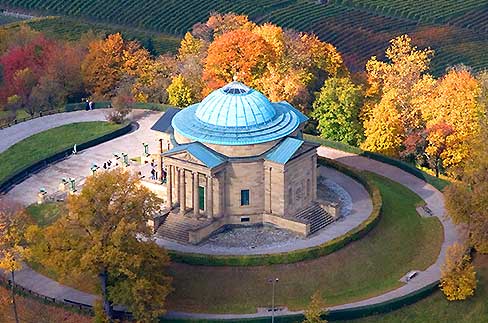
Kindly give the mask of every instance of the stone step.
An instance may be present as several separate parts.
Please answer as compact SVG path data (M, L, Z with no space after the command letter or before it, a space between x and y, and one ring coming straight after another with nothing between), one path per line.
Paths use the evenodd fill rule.
M189 232L208 225L213 221L208 219L197 219L185 216L178 214L178 210L173 210L166 218L157 231L157 235L162 238L175 241L181 243L189 244Z
M313 204L296 215L296 218L306 220L310 225L310 235L322 229L328 225L334 222L334 218L323 209L319 204L315 202Z

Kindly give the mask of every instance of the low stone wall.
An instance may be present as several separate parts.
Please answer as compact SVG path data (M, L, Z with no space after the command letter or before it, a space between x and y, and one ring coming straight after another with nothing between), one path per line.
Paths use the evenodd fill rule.
M296 233L304 237L306 237L310 232L310 224L296 220L289 219L277 216L270 214L263 214L263 222L273 224L279 227Z

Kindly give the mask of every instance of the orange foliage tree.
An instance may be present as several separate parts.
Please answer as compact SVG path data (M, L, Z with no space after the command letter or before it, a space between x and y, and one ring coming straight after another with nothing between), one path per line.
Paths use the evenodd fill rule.
M120 33L109 35L105 40L95 40L89 44L89 51L82 64L82 74L87 87L94 97L98 99L104 99L109 98L115 94L114 91L117 85L125 75L134 76L149 63L149 55L148 51L140 47L139 43L132 41L124 41Z
M231 31L220 36L213 42L209 46L204 69L203 78L207 83L209 89L215 89L224 85L232 80L234 76L238 76L240 80L250 86L256 86L256 82L264 73L268 63L272 62L275 58L272 48L262 37L248 30L243 29Z

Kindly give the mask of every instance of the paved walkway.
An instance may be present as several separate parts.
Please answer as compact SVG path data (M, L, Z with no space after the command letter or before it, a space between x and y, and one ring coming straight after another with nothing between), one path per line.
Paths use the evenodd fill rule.
M0 130L0 153L4 151L14 144L32 135L49 129L76 122L101 121L106 120L105 115L107 109L96 109L98 110L86 111L77 111L66 113L60 113L34 119L23 122Z
M48 194L58 191L58 187L62 178L75 178L76 185L83 183L86 177L91 174L90 168L94 163L100 167L109 159L113 158L113 152L124 152L129 153L129 157L134 157L138 154L142 154L143 150L142 142L148 142L150 151L154 151L157 149L155 137L150 128L162 114L161 112L153 112L141 110L134 110L134 117L140 126L137 130L123 136L110 141L82 151L77 154L50 165L46 168L33 174L22 182L12 188L7 194L8 198L24 205L29 205L35 202L40 188L45 188ZM86 119L85 110L82 114L72 115L76 112L68 113L73 123ZM86 112L86 113L99 112L95 110ZM32 120L33 122L42 118Z
M440 276L440 267L443 262L447 247L459 239L455 226L445 214L443 195L430 185L412 175L392 166L360 156L324 147L319 147L319 155L333 159L350 166L363 170L367 170L387 177L407 187L419 195L433 212L434 216L438 217L444 228L444 240L440 253L436 262L407 284L397 289L376 297L353 303L336 306L330 309L351 308L378 303L408 294L413 291L438 281ZM67 299L82 303L93 303L96 297L59 284L35 272L29 268L25 268L17 274L19 284L40 294L59 299ZM92 156L77 169L86 175L88 161L97 160L103 161L109 153L115 150L128 151L130 141L136 146L148 138L144 129L152 122L156 120L160 113L145 113L139 121L141 129L123 137L87 150L84 156ZM267 313L241 314L200 314L173 312L169 311L167 315L168 318L183 317L198 319L232 319L256 317L271 315ZM22 123L6 130L13 129L8 136L5 132L0 132L0 150L36 132ZM34 186L37 190L41 178L37 178L23 186L19 192L11 191L18 199L22 200L21 195L29 191L28 186ZM42 131L51 127L44 125L49 117L35 119L38 131ZM76 161L79 156L74 156L57 164L67 163L68 169L73 170L76 165ZM76 122L85 117L81 111L80 117L69 116L72 122ZM280 315L296 314L301 312L282 311ZM96 151L100 152L100 146L105 146L103 154L97 155ZM33 178L31 178L18 185L19 187ZM10 135L17 137L14 139L10 138ZM42 172L50 172L49 168ZM85 114L91 113L99 111L90 111Z
M234 248L224 247L186 245L156 237L156 241L159 245L171 250L189 253L195 253L213 255L251 255L270 254L288 252L320 245L336 238L356 228L368 218L372 211L372 202L368 193L363 186L348 176L331 168L325 167L319 167L320 175L332 181L340 186L351 196L352 202L352 210L348 215L329 225L315 234L308 238L294 240L280 243L271 247L261 246L252 249L248 248Z

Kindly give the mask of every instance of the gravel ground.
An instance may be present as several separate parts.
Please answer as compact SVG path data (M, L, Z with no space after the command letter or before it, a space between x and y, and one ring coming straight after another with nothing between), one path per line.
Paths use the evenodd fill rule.
M216 250L224 248L227 249L232 248L235 252L252 249L263 246L272 247L278 247L290 244L298 240L306 239L292 232L269 225L256 225L254 226L228 227L221 231L212 235L206 240L199 245ZM346 216L352 211L352 200L350 195L340 186L331 180L324 177L319 177L318 194L319 199L327 201L339 203L342 216Z

